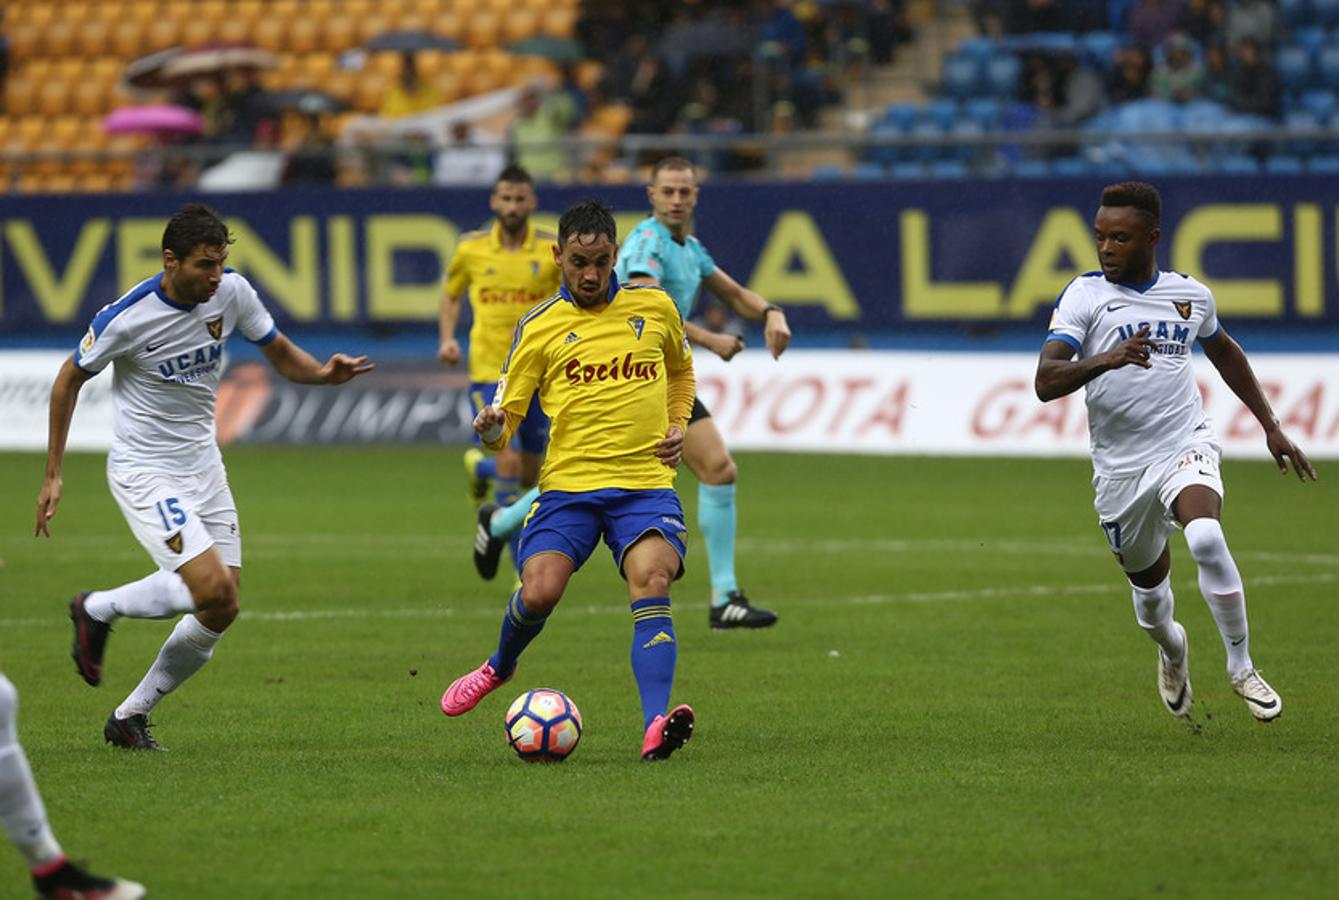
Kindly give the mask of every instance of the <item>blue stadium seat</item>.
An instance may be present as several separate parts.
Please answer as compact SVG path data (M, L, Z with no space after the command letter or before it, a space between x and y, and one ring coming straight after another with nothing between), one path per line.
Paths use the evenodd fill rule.
M881 165L890 165L902 159L909 154L908 148L889 146L873 146L866 151L866 160ZM877 123L868 131L872 137L895 137L904 135L908 132L892 122L883 121Z
M1207 100L1195 100L1189 102L1182 108L1181 115L1182 126L1188 132L1198 134L1211 134L1221 129L1222 124L1231 114L1229 110L1218 102Z
M951 129L950 134L955 138L976 138L982 136L985 131L978 123L970 119L960 118ZM967 162L973 161L982 156L986 148L979 144L964 143L953 146L952 155L958 159Z
M910 148L910 158L916 160L924 162L945 157L951 151L943 146L942 141L945 131L932 122L925 121L912 128L911 136L932 139L934 141Z
M1104 72L1109 71L1115 67L1115 53L1121 43L1120 37L1113 32L1105 31L1095 31L1082 35L1080 39L1081 59L1090 66Z
M1339 24L1339 0L1311 0L1311 21L1318 25L1325 27L1332 27Z
M1297 29L1293 33L1291 43L1304 48L1314 56L1329 43L1329 36L1324 28L1317 26L1310 26Z
M859 180L882 180L885 176L885 168L877 163L865 162L861 162L856 164L852 169L850 174L852 178Z
M959 106L956 100L947 98L934 98L927 102L922 110L921 122L930 122L938 129L945 132L952 128L959 117Z
M912 103L894 103L885 108L883 115L883 121L901 132L907 132L913 127L920 115L920 105Z
M893 179L902 180L908 180L925 179L927 172L925 164L917 162L899 162L890 167L888 173Z
M1296 156L1278 155L1268 157L1265 163L1265 172L1272 175L1299 175L1305 173L1305 167L1302 159Z
M1022 64L1016 56L997 56L989 61L986 68L986 81L990 94L996 97L1011 98L1016 94L1022 71Z
M1319 83L1332 90L1339 88L1339 46L1328 46L1321 51L1317 58L1317 67L1319 75Z
M1284 128L1302 130L1319 128L1321 124L1313 113L1304 109L1296 109L1285 114L1283 122ZM1282 147L1285 153L1305 156L1315 152L1316 148L1315 142L1305 139L1297 138L1284 141Z
M1219 173L1230 175L1253 175L1261 172L1261 164L1255 157L1243 155L1230 155L1218 159L1214 165L1214 170Z
M1319 174L1339 174L1339 155L1327 155L1323 156L1313 156L1308 161L1307 167L1309 172Z
M1300 100L1300 107L1313 114L1321 124L1328 124L1334 114L1339 101L1334 92L1327 90L1309 90L1302 94Z
M1309 50L1300 46L1292 45L1279 48L1275 63L1281 85L1286 90L1297 90L1305 88L1310 82L1312 77L1312 56Z
M1051 173L1050 163L1043 159L1023 159L1014 163L1012 169L1014 175L1021 178L1041 178L1048 177Z
M1290 26L1294 28L1308 24L1311 19L1311 10L1308 0L1279 0L1278 7L1283 20Z
M981 74L981 65L974 60L960 56L946 58L942 67L941 82L942 90L947 96L964 99L975 95L980 92Z
M812 170L810 177L815 181L837 181L844 180L848 177L848 173L845 167L837 164L823 164L815 166Z
M996 52L995 44L992 39L983 37L975 37L965 39L959 43L956 51L958 56L968 59L983 67Z
M1080 156L1055 159L1052 163L1052 171L1054 175L1066 177L1087 177L1094 174L1094 168L1087 160Z
M931 162L929 168L931 177L943 179L957 179L966 178L968 174L968 168L966 163L960 160L952 159L942 159Z
M988 97L978 97L967 100L962 106L962 115L979 125L983 131L989 132L1001 128L1002 112L998 101Z

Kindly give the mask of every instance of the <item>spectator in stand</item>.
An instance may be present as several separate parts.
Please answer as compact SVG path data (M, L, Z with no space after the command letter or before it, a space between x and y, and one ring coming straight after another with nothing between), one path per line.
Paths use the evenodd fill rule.
M1181 32L1175 32L1168 37L1159 50L1160 60L1153 70L1150 81L1150 94L1156 98L1182 104L1198 98L1202 93L1204 78L1204 70L1197 56L1198 50L1191 39Z
M278 122L269 96L260 84L259 69L249 66L230 69L223 76L223 93L219 109L217 142L226 144L269 147L278 139Z
M532 86L524 89L519 97L517 114L509 127L508 136L515 161L538 181L551 180L569 170L567 152L553 144L569 132L575 121L576 107L570 96L560 91L543 95L538 88Z
M1248 40L1269 47L1277 45L1281 37L1281 28L1275 0L1235 0L1228 6L1225 29L1227 43L1233 47Z
M432 182L439 186L480 185L493 185L506 164L505 156L499 148L480 146L476 141L471 123L465 120L457 120L450 125L448 143L434 157Z
M1206 47L1204 53L1204 80L1202 90L1202 97L1227 106L1231 105L1231 96L1233 88L1233 80L1235 76L1227 48L1220 42L1213 42Z
M402 54L402 62L399 81L387 93L383 99L378 114L384 118L399 118L413 115L433 109L444 104L444 99L433 85L422 81L418 74L414 54L407 52Z
M1149 49L1159 46L1180 25L1185 8L1185 0L1137 0L1129 9L1127 20L1127 30L1131 38L1137 45Z
M1178 28L1206 49L1212 45L1220 43L1224 40L1227 11L1223 0L1187 0L1186 7Z
M1076 127L1101 110L1107 103L1106 92L1102 77L1091 67L1081 64L1074 53L1064 53L1057 56L1054 70L1060 86L1061 103L1055 114L1056 123L1062 127Z
M284 142L288 147L282 179L284 186L327 186L335 184L337 173L334 144L327 133L320 116L304 113L289 118L293 132L284 135Z
M1121 47L1115 54L1116 65L1113 71L1107 95L1113 105L1145 98L1148 94L1148 85L1151 69L1151 64L1148 52L1140 46Z
M1245 40L1233 46L1233 62L1228 103L1231 107L1240 112L1274 118L1279 115L1280 85L1275 67L1255 41Z

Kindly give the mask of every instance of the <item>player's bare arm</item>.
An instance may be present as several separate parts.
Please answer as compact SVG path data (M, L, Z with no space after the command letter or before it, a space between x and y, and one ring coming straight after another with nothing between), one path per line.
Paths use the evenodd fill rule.
M1278 465L1281 474L1287 474L1289 460L1300 481L1305 481L1308 476L1314 481L1317 476L1305 453L1285 434L1240 345L1220 327L1219 331L1209 339L1200 342L1205 354L1234 393L1252 413L1265 431L1267 447Z
M718 268L702 282L711 293L744 318L763 322L765 343L774 358L778 358L789 346L791 334L784 311L779 307L768 303L762 296L738 283L722 269Z
M683 429L676 425L672 425L667 429L666 437L656 445L655 455L665 466L676 469L682 460L683 451L684 433Z
M48 522L55 514L62 492L62 479L61 474L70 425L80 389L93 376L74 364L72 356L65 360L55 379L50 398L48 452L44 480L37 499L35 536L49 536Z
M1156 346L1149 336L1150 328L1146 324L1137 333L1108 352L1079 360L1073 360L1075 351L1069 344L1058 340L1048 340L1042 348L1034 383L1037 396L1043 403L1072 393L1105 372L1136 364L1143 368L1151 368L1150 356Z
M462 356L460 345L455 335L462 298L445 292L439 312L439 340L438 361L445 366L455 366L461 362Z
M289 381L306 384L342 384L375 368L375 364L367 362L367 356L352 357L342 353L333 354L323 365L281 333L261 349L275 370Z

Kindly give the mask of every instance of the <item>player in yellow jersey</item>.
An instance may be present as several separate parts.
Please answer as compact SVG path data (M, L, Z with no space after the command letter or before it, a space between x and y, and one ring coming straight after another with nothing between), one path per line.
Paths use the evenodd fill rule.
M456 679L441 698L447 716L461 716L513 675L519 655L539 633L573 575L604 537L626 581L634 625L631 659L644 714L643 760L663 759L684 745L694 732L694 712L685 704L668 711L678 647L670 612L669 585L682 575L687 536L681 505L672 487L695 391L691 354L680 314L669 296L658 287L622 287L612 273L618 250L614 220L608 209L594 200L567 209L560 220L554 257L562 269L564 288L522 317L499 385L498 400L478 413L473 426L488 447L503 447L523 418L534 392L553 420L551 441L540 477L541 494L529 513L521 540L522 585L507 604L497 651L476 670Z
M461 362L461 347L455 335L462 300L468 296L473 315L469 344L470 397L475 412L493 401L498 376L511 345L515 324L529 308L557 291L561 276L552 256L553 232L533 227L529 220L538 203L531 177L523 168L513 165L501 171L490 197L490 207L496 218L489 229L462 234L447 270L439 319L440 343L439 362L450 367ZM471 497L477 505L485 499L490 481L496 481L496 504L486 504L478 514L485 523L496 508L514 502L519 488L535 485L548 434L548 421L536 402L530 408L511 445L499 449L496 459L487 459L477 447L467 451L465 459Z

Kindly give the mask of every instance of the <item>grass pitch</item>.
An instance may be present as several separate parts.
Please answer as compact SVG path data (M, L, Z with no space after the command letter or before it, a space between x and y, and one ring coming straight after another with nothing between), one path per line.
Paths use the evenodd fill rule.
M740 454L740 576L750 596L783 616L767 633L709 632L705 557L696 535L673 601L681 655L674 699L695 705L700 730L686 749L665 764L640 764L640 714L628 660L631 627L624 590L603 548L589 562L508 686L467 717L448 721L437 708L442 689L493 649L509 583L480 583L469 561L472 525L455 449L232 449L226 454L244 532L243 612L204 671L160 705L154 717L166 755L128 754L102 744L101 722L143 674L172 623L123 620L110 640L103 687L88 689L72 671L65 603L73 590L122 584L151 570L107 493L100 456L70 455L52 540L30 538L41 457L0 454L0 667L21 689L20 730L59 839L97 870L139 879L159 898L970 896L1173 897L1332 896L1339 879L1339 790L1335 590L1339 575L1335 477L1303 487L1262 463L1227 463L1226 531L1247 583L1255 661L1287 703L1278 723L1258 725L1226 684L1223 651L1180 538L1172 544L1179 617L1188 629L1199 731L1165 714L1155 690L1155 649L1134 623L1128 594L1091 511L1087 461L881 459ZM537 685L568 691L587 719L582 746L562 766L525 765L506 750L500 718L512 696ZM25 873L14 853L0 872L0 897L28 897ZM697 490L686 472L679 485L692 524Z

